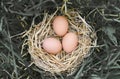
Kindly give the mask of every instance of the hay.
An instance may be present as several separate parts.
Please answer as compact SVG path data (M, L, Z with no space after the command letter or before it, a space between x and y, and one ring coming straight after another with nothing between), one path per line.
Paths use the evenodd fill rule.
M58 37L54 32L52 26L52 22L55 16L56 16L60 13L57 12L60 10L56 10L52 15L50 15L46 13L45 12L43 21L36 25L35 25L28 30L24 35L24 37L27 36L27 38L24 44L23 45L27 45L28 47L28 51L31 56L31 58L35 65L42 69L46 71L48 71L52 73L57 73L66 72L71 73L77 69L77 68L86 56L90 51L90 49L96 45L96 42L95 33L91 26L86 23L84 19L80 16L78 12L73 10L70 10L66 12L60 12L68 19L69 25L69 32L74 32L78 35L79 39L79 43L75 50L70 54L66 54L64 50L62 50L59 54L55 55L50 54L45 51L44 50L42 47L42 43L45 38L52 37L56 37L57 39L61 39L61 37ZM23 47L24 50L24 46Z

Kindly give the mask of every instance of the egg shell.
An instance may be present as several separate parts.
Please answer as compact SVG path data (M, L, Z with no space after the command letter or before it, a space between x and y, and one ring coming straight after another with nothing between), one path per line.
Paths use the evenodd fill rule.
M53 28L55 33L59 36L63 36L67 33L68 29L68 25L69 25L66 17L64 16L56 16L53 22Z
M45 50L49 53L51 54L55 54L59 53L62 49L62 45L60 41L55 38L54 38L50 37L52 38L47 38L44 40L42 45Z
M77 48L78 42L78 37L75 33L71 32L67 33L63 38L62 43L63 48L65 52L70 53L74 50L75 50L76 46Z

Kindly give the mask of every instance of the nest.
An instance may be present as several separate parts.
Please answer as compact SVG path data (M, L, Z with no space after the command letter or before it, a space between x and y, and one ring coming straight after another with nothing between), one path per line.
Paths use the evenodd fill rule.
M44 16L43 21L38 24L33 26L26 32L24 36L27 36L27 38L24 44L28 46L28 51L31 56L31 58L35 65L41 69L45 70L43 71L48 71L52 73L57 73L66 72L71 73L76 70L79 66L80 64L90 51L92 47L94 47L96 44L95 32L94 31L90 25L86 23L86 21L80 16L78 12L74 10L70 10L66 12L61 12L61 15L65 16L68 20L69 24L69 32L74 32L78 35L79 41L78 41L79 43L76 49L70 54L65 54L67 53L63 50L59 53L55 55L50 54L45 51L42 46L42 43L44 39L52 36L53 37L58 38L56 39L61 39L61 37L58 37L54 32L52 27L52 23L55 16L59 15L59 11L61 10L57 10L51 15L44 13Z

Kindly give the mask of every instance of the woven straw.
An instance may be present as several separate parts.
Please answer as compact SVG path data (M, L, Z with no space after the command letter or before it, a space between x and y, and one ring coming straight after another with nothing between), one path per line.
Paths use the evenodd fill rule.
M51 15L44 13L44 16L43 21L38 24L31 27L24 35L24 37L27 36L27 38L24 44L28 46L28 51L31 56L31 58L34 64L45 71L48 71L52 73L57 73L66 72L71 73L75 71L76 71L77 67L79 67L80 64L89 52L90 52L91 48L95 46L96 44L95 33L91 26L87 24L85 20L81 17L77 11L71 10L67 10L67 12L63 10L58 9ZM61 40L62 38L56 35L53 30L52 25L52 23L56 15L61 15L65 16L68 20L69 24L69 32L74 32L78 35L79 43L75 50L70 54L68 54L63 50L59 53L55 55L50 54L45 51L42 46L42 43L44 39L50 37L54 37ZM24 46L23 47L24 49Z

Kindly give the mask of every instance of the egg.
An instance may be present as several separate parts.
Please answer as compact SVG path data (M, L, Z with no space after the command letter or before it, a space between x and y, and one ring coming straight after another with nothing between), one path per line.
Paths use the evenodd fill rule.
M64 16L56 16L53 22L53 29L55 33L59 36L63 36L67 33L68 29L68 25L69 25L66 17Z
M55 38L51 37L49 38L44 39L44 40L42 45L45 50L49 53L51 54L55 54L59 53L62 49L62 45L60 41Z
M66 53L71 53L74 49L75 51L76 46L77 48L78 42L78 37L75 33L71 32L68 33L64 36L62 40L62 44L63 48Z

